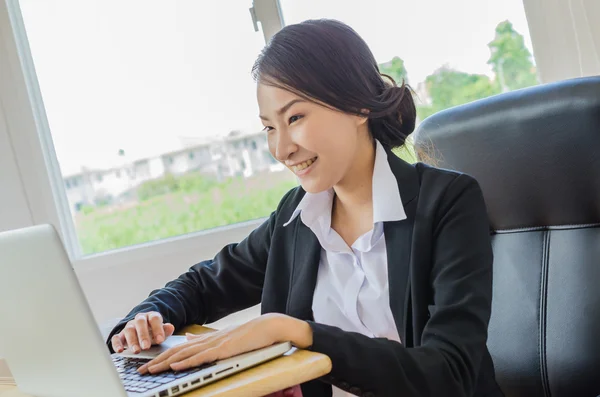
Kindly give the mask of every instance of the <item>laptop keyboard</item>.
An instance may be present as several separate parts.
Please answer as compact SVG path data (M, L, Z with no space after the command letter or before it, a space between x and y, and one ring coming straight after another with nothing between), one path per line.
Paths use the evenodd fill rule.
M144 392L158 388L165 384L212 366L216 363L208 364L183 371L166 371L155 375L149 374L142 375L137 372L137 368L150 361L148 359L124 357L120 356L113 356L113 361L115 365L126 391L131 392Z

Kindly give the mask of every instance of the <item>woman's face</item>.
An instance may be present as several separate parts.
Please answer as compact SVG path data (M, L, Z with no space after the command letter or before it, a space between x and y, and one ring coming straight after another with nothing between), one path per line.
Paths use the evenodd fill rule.
M293 93L283 89L258 83L257 93L260 117L266 130L270 153L297 176L304 190L311 193L323 192L338 184L347 177L360 150L364 149L368 133L366 118L347 114L304 99Z

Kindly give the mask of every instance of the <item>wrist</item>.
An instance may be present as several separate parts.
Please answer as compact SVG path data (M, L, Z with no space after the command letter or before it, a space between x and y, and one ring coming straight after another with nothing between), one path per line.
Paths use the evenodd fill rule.
M290 316L282 316L280 324L282 331L280 334L283 337L281 341L289 341L296 347L302 349L306 349L312 346L313 338L313 334L312 329L307 321L300 320Z

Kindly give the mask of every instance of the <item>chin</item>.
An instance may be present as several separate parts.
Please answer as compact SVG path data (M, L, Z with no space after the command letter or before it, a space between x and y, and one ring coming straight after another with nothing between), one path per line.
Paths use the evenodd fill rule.
M300 181L300 184L303 189L308 193L314 194L321 193L321 192L329 190L332 186L328 185L330 184L325 184L317 182L316 183L312 181Z

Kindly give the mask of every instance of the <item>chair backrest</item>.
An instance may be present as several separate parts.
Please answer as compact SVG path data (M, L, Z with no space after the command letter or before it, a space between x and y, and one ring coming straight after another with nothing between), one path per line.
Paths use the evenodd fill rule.
M560 397L595 396L600 394L600 76L553 83L502 94L438 113L425 120L418 128L415 139L415 148L438 160L438 167L460 171L475 177L481 185L491 221L494 256L493 304L488 343L494 362L498 381L507 397Z

